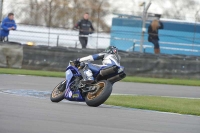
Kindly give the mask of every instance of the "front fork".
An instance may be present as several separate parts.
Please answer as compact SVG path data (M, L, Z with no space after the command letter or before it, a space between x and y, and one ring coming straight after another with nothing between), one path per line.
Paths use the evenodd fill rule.
M59 91L62 92L66 89L66 81L65 79L62 83L61 81L61 84L58 88Z

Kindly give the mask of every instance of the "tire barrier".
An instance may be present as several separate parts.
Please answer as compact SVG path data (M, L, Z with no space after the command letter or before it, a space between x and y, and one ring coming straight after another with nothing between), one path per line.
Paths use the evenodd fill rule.
M0 67L16 68L20 68L22 67L23 55L23 46L21 44L13 42L3 42L5 43L0 43Z

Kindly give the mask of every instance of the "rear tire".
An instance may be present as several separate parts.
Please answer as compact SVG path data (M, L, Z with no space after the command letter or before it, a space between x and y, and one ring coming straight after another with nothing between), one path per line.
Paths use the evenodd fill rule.
M91 92L86 95L85 100L87 105L93 107L97 107L104 103L109 97L111 95L112 91L112 85L109 81L105 80L101 80L103 81L100 81L96 84L102 87L100 88L102 89L98 89L101 90L96 92L98 93L95 93L95 94Z
M66 80L64 80L64 81L58 84L54 89L51 94L50 99L52 102L56 102L57 103L63 100L65 96L65 92L66 88L65 90L66 86ZM65 88L63 88L64 86ZM59 89L60 88L62 89ZM63 91L60 91L61 90Z

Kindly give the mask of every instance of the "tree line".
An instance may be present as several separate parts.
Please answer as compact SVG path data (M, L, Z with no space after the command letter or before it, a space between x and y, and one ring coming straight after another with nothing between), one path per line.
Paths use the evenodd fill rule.
M110 3L106 1L106 0L102 2L102 0L30 0L25 3L12 3L15 5L12 11L16 13L14 14L21 14L17 16L20 21L20 23L34 25L41 25L49 27L54 27L71 28L81 19L83 18L83 14L86 12L90 14L90 20L93 22L94 26L97 30L101 30L109 32L110 28L106 22L105 17L109 14L110 10Z
M35 25L41 25L49 27L53 27L72 28L76 22L80 20L85 12L89 13L91 17L90 19L93 23L96 30L110 32L110 27L107 23L106 17L111 14L115 11L120 10L121 4L120 6L121 0L111 0L113 1L107 0L27 0L17 0L14 2L11 0L10 4L13 12L17 15L16 17L21 23ZM171 3L171 8L166 8L165 1L157 0L153 0L152 3L153 4L160 7L163 11L162 17L167 18L179 19L186 20L188 12L191 12L191 17L195 18L195 21L200 22L200 13L199 2L192 0L175 0L177 1L171 0L166 0ZM135 6L131 12L137 12L141 9L136 8L138 5L138 1L132 0ZM113 9L112 1L116 3L114 4L117 5L117 9ZM125 3L125 5L129 3Z

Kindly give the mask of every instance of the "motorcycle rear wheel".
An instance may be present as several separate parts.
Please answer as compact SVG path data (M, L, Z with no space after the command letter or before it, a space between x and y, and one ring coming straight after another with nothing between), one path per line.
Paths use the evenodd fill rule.
M95 92L90 92L86 95L85 100L87 105L93 107L97 107L104 103L109 97L111 95L112 91L112 85L109 81L105 80L101 80L103 81L99 81L99 82L95 84L99 87L98 88Z
M54 89L51 94L50 99L52 102L56 102L57 103L63 100L65 95L65 92L66 88L65 90L66 86L66 80L64 80L64 81L58 84Z

